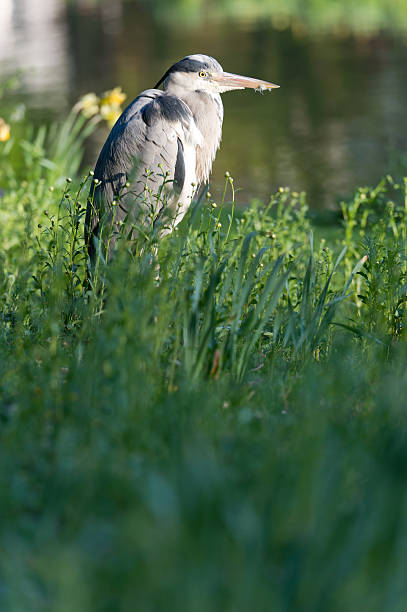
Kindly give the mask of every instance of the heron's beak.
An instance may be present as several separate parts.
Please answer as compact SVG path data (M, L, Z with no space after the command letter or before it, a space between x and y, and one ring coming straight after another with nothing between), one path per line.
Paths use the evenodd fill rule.
M280 87L281 86L262 80L243 76L226 72L212 75L212 80L214 81L222 87L229 89L239 89L250 88L262 91L269 90Z

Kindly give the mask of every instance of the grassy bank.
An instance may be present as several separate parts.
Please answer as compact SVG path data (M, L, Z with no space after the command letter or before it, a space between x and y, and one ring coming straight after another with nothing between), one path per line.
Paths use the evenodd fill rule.
M387 177L375 188L360 188L342 210L343 220L329 241L310 226L305 196L282 189L267 203L255 203L237 215L230 200L234 183L227 176L224 206L204 196L174 233L158 243L153 233L144 240L141 257L123 241L112 264L100 267L95 290L84 285L86 257L83 245L84 207L93 176L78 176L84 138L93 126L75 111L64 125L1 144L0 186L1 328L0 486L2 491L0 541L0 608L9 611L168 610L336 610L403 611L407 602L405 575L407 567L405 492L407 461L405 406L407 396L405 319L407 210L405 185Z
M292 0L288 3L282 3L277 0L271 0L254 2L250 0L240 0L236 2L225 0L209 5L202 0L178 0L174 3L170 3L166 0L160 0L156 2L146 2L146 7L160 19L168 21L197 22L203 19L238 19L250 22L258 20L270 20L275 27L283 29L290 26L299 34L311 32L332 32L337 35L351 33L372 35L384 30L404 32L407 24L407 10L405 4L394 0L363 0L357 3L347 0L339 3L334 0Z

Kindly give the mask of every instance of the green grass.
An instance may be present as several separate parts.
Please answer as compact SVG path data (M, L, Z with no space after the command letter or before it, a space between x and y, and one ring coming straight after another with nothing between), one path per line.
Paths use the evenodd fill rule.
M83 141L91 127L73 113L64 125L32 134L31 140L0 143L1 224L0 412L0 609L9 611L172 610L194 612L256 610L405 611L407 603L406 488L407 465L405 300L406 296L406 184L387 177L375 188L360 188L343 208L343 221L325 242L323 227L313 233L304 195L281 190L267 204L257 203L231 217L229 176L222 214L204 196L175 232L157 243L155 235L147 235L142 248L122 241L110 265L100 265L94 290L84 287L86 260L83 242L84 207L92 176L78 176ZM13 162L20 155L26 156L23 165ZM156 281L157 257L161 280Z

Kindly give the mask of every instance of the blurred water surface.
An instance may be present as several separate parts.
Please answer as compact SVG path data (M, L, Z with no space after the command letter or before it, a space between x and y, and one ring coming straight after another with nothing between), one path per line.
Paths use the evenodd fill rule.
M339 198L348 194L358 185L375 183L387 171L402 172L406 167L407 114L404 109L407 96L407 35L400 19L380 30L380 14L350 13L352 23L329 21L319 28L311 28L312 14L288 16L272 12L272 1L266 12L255 9L256 3L245 2L236 13L224 1L225 13L215 11L209 2L152 2L77 0L0 0L0 80L21 70L21 88L11 94L15 102L23 102L36 122L61 118L80 95L92 91L100 92L120 84L130 99L143 90L152 86L173 62L190 53L204 53L215 56L226 70L273 81L281 85L281 89L264 96L248 91L224 94L225 118L222 145L215 162L211 190L216 196L222 190L224 170L229 170L235 178L239 203L246 203L253 197L264 199L281 184L309 192L309 204L315 208L335 208ZM101 131L92 142L86 161L92 166L106 134ZM317 15L323 19L323 2Z

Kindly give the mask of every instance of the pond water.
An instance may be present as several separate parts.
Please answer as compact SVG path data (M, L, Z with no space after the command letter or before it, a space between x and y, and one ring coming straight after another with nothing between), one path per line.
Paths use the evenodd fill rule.
M190 53L206 53L219 59L225 70L272 81L281 85L280 89L264 96L251 91L231 92L224 95L225 117L222 145L215 162L210 190L217 195L222 189L224 171L229 170L240 190L237 197L242 205L254 197L265 199L281 185L307 191L310 207L333 208L358 185L375 183L388 171L399 173L407 168L407 78L407 37L401 31L360 35L343 31L312 32L300 27L275 27L272 20L261 18L249 21L213 19L203 13L193 20L169 20L152 11L150 3L43 0L1 0L0 21L0 80L22 68L21 89L13 94L15 101L23 101L36 121L61 117L78 97L90 91L101 92L116 85L121 85L129 100L144 89L151 87L173 62ZM100 132L88 153L88 163L93 164L106 133Z

